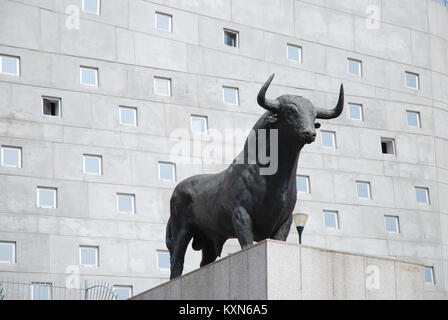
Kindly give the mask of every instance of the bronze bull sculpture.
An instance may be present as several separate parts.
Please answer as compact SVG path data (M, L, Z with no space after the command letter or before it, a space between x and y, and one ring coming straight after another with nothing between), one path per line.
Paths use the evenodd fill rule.
M266 99L265 94L274 76L272 74L259 91L257 99L259 105L268 111L254 125L252 132L277 130L278 143L275 147L269 139L263 143L266 152L278 152L278 168L274 174L259 174L266 167L256 155L253 162L248 154L250 138L246 139L245 148L226 170L216 174L205 174L193 176L180 182L176 187L170 201L170 218L167 224L166 243L170 253L171 265L171 280L182 274L185 253L190 240L193 239L193 250L202 250L201 267L214 261L221 253L224 243L230 238L237 238L243 249L252 245L254 240L258 242L268 238L286 241L292 222L292 213L296 203L296 177L298 161L301 149L307 144L314 142L316 135L316 129L320 127L320 123L315 123L316 119L330 119L338 117L343 112L344 100L344 91L341 85L338 103L334 109L325 109L314 107L310 101L300 96L290 95L283 95L274 100ZM255 133L255 141L260 142L258 137Z

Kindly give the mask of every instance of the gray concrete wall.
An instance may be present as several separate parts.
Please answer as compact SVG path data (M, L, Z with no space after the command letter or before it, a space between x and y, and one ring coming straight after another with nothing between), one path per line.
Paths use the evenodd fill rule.
M248 130L263 111L255 102L257 91L271 73L277 73L268 95L275 97L283 93L302 94L317 105L329 107L336 102L339 83L344 82L347 102L364 104L364 122L349 120L347 110L337 119L323 122L322 129L336 131L337 149L329 150L320 146L320 137L302 152L298 173L310 176L311 194L299 194L296 209L311 214L304 236L304 244L331 249L410 260L435 268L435 285L426 286L426 298L446 298L448 283L448 208L444 195L448 185L448 137L446 132L448 89L448 9L433 0L316 1L306 0L221 0L205 1L159 0L155 1L127 0L103 1L100 16L80 12L80 29L67 29L65 9L72 4L81 8L81 0L0 0L0 54L20 57L21 76L16 77L0 74L0 144L23 147L23 169L0 168L0 241L17 241L17 264L0 266L1 278L34 281L41 279L64 285L66 266L79 264L78 246L84 244L100 246L100 267L80 269L81 279L106 279L113 285L133 285L135 294L167 280L169 272L156 268L156 250L164 248L164 228L169 215L169 199L175 183L158 181L157 162L170 160L176 162L177 182L194 174L219 172L226 164L205 164L211 157L203 155L195 165L180 164L180 159L168 159L174 142L169 139L170 132L179 128L190 130L190 114L207 115L210 128L221 130L228 128ZM36 208L36 186L58 187L58 209ZM41 95L62 97L62 118L53 119L41 115ZM88 176L82 173L82 157L85 153L102 155L104 175ZM124 215L117 212L114 198L117 192L136 194L136 215ZM118 119L118 105L138 107L138 127L120 126ZM99 68L99 87L87 87L79 84L79 65ZM154 30L154 11L164 12L173 15L173 33ZM154 95L153 76L172 78L172 97ZM323 226L322 210L339 210L341 229L332 231ZM222 104L223 85L239 88L240 106L230 106ZM240 48L230 48L222 44L222 28L240 31ZM372 200L360 200L355 196L355 180L371 181ZM302 46L303 64L294 63L286 59L286 43ZM400 220L400 234L388 234L384 227L383 215L398 215ZM395 156L381 154L380 137L396 138L397 149ZM404 87L404 71L419 73L421 89L417 91ZM354 77L347 73L347 58L363 60L363 77ZM416 204L413 186L429 187L430 205ZM420 111L422 129L408 128L404 110ZM368 27L368 5L377 6L380 16L379 29ZM200 255L190 249L187 254L186 272L199 266ZM239 248L236 241L229 241L222 256ZM297 242L296 233L293 229L288 241Z
M135 296L133 300L215 300L219 299L230 300L274 300L343 299L368 300L383 299L393 300L408 299L415 300L424 298L425 285L422 265L395 260L353 254L270 240L266 240L246 250L238 252L209 265Z

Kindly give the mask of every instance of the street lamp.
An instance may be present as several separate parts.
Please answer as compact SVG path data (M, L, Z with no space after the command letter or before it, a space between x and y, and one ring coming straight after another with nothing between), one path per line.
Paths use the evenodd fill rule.
M297 214L293 214L293 219L297 229L299 236L299 243L300 245L302 241L301 240L302 233L304 229L306 223L308 219L308 215L304 213L295 213Z

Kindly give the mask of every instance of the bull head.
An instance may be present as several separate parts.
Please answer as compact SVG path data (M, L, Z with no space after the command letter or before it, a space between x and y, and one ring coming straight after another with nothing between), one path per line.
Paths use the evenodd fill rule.
M316 136L316 130L320 127L320 123L315 123L315 119L332 119L337 117L342 113L344 104L344 90L341 83L339 98L337 105L332 109L328 109L315 107L309 100L300 96L292 95L283 95L274 100L269 99L265 97L266 92L274 77L273 73L260 90L257 99L259 105L265 109L271 112L276 120L279 132L295 140L303 141L305 143L310 143L314 141Z

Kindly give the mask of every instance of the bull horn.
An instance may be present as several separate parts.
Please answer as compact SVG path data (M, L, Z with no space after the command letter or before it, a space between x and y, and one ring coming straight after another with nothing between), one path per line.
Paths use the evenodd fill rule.
M343 84L341 84L339 98L338 102L335 108L334 108L330 110L328 109L316 108L317 114L316 118L323 119L332 119L337 117L342 113L344 105L344 91Z
M278 112L280 108L280 103L276 100L272 100L265 98L265 95L268 88L275 75L276 74L272 74L266 82L261 88L257 97L257 101L260 106L273 113L278 113Z

